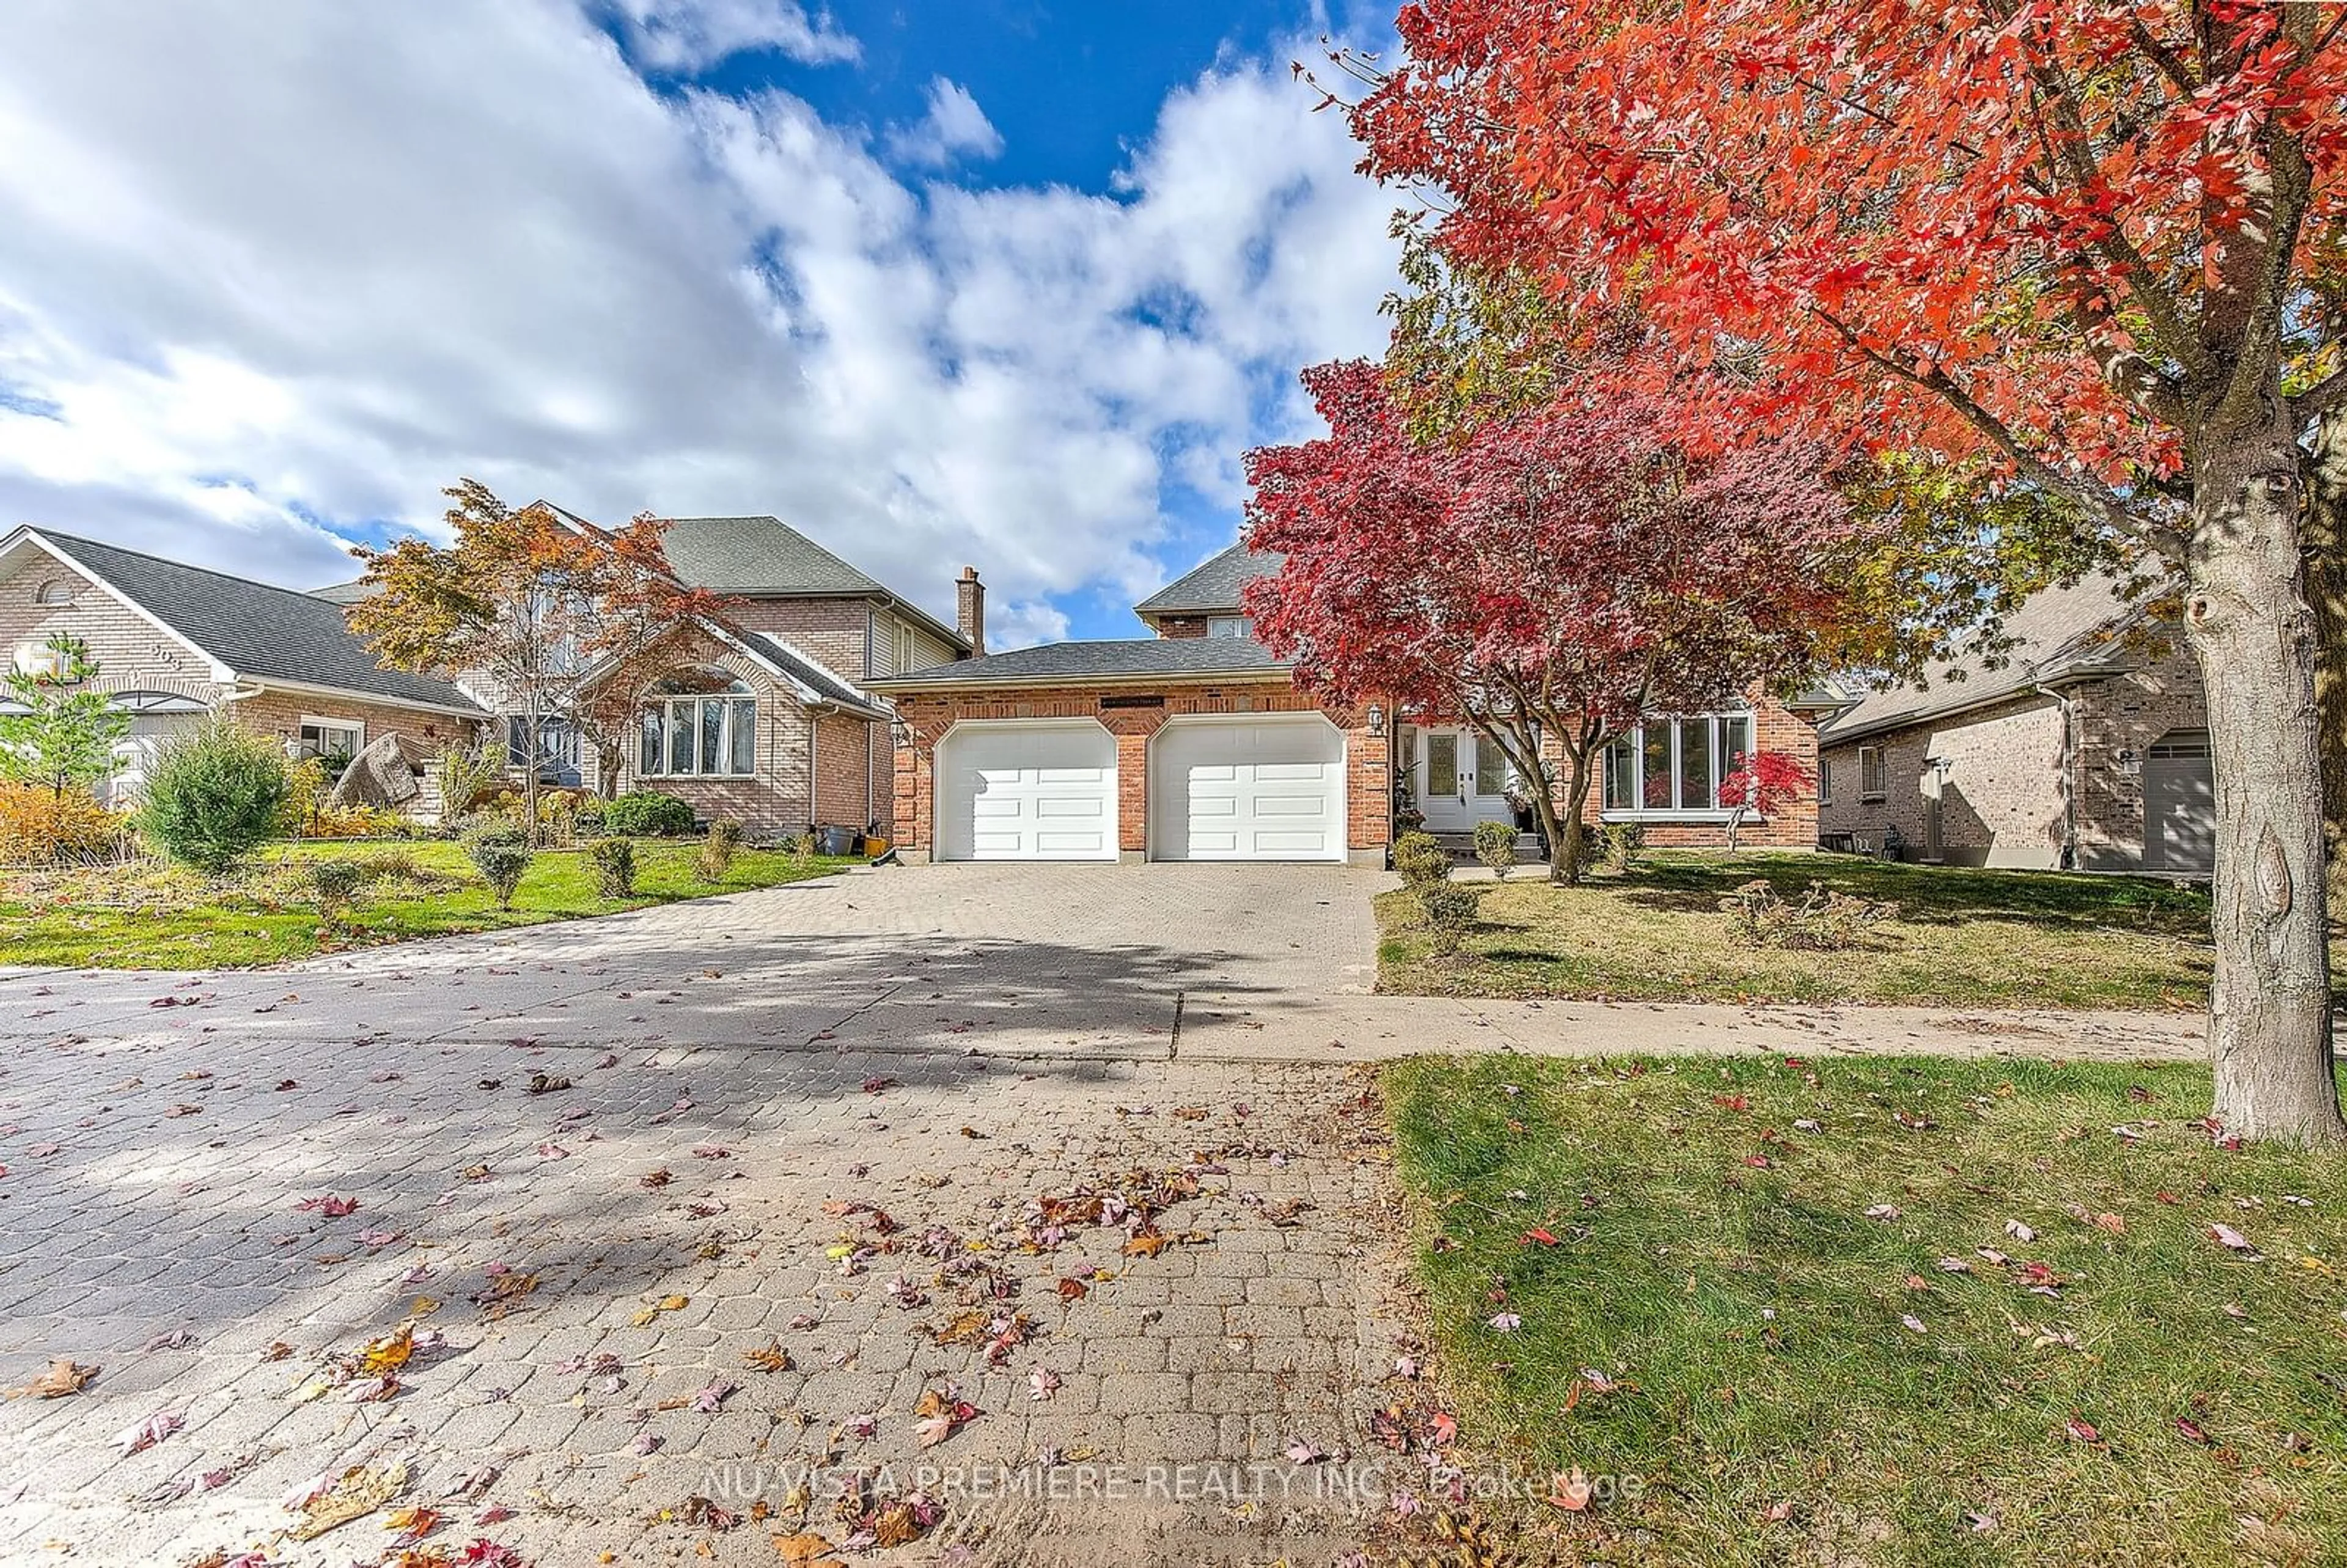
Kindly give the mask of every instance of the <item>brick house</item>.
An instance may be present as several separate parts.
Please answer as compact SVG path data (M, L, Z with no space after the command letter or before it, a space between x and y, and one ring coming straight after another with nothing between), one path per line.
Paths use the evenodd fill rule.
M42 528L22 526L0 538L0 639L19 671L43 668L53 639L76 640L99 669L92 683L133 716L117 774L104 791L111 800L129 796L163 745L193 728L208 713L221 712L303 754L348 756L388 733L406 736L422 754L472 743L489 715L464 692L447 683L378 667L371 651L344 628L342 607L329 600Z
M2207 875L2213 866L2214 794L2205 703L2198 671L2178 638L2142 608L2127 605L2108 579L2094 578L2034 595L2006 623L2014 645L1996 664L1976 656L1945 667L1929 682L1870 693L1823 727L1821 833L1829 845L1882 852L1887 839L1909 858L1963 865Z
M630 741L600 757L562 717L543 717L533 744L527 721L484 680L460 682L498 717L511 766L537 765L544 781L597 791L610 768L614 791L655 790L685 799L702 820L737 821L755 838L776 839L824 825L890 833L894 810L892 707L873 690L876 680L908 669L952 664L983 650L985 588L972 568L956 581L958 625L950 626L771 515L666 519L662 543L676 579L729 598L728 626L702 625L669 671L651 680L637 703L638 729ZM582 528L592 527L579 516L547 503L556 515ZM319 590L347 602L355 583Z
M1468 725L1373 702L1358 711L1326 708L1294 685L1293 670L1257 643L1239 601L1245 583L1277 569L1280 559L1233 546L1134 608L1153 637L1052 644L875 681L902 718L896 757L896 822L907 856L937 859L1289 860L1385 864L1399 800L1411 804L1433 832L1470 832L1477 822L1518 820L1506 762ZM1719 845L1728 814L1717 797L1727 758L1758 743L1814 764L1818 705L1756 699L1727 712L1656 721L1624 739L1604 761L1604 791L1590 804L1592 820L1641 822L1651 843ZM1744 829L1747 844L1808 849L1816 845L1816 803L1807 800Z

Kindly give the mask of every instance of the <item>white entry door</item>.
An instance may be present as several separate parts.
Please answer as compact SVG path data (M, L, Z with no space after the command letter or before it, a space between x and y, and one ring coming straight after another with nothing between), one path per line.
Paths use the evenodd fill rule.
M1115 860L1118 856L1116 747L1114 738L1095 722L987 722L959 726L938 744L935 762L936 838L939 858L948 860Z
M1439 832L1470 832L1480 821L1514 821L1514 813L1504 794L1513 773L1502 749L1494 742L1468 728L1438 727L1418 730L1416 796L1428 830Z
M1173 719L1153 738L1150 757L1152 853L1158 860L1342 861L1347 854L1345 737L1319 714Z

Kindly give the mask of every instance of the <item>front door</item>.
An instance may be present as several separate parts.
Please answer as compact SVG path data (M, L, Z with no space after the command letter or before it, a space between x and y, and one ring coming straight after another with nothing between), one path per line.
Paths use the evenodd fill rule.
M1504 794L1512 772L1499 744L1466 728L1428 727L1419 730L1417 773L1418 803L1428 830L1437 832L1468 832L1482 821L1513 821L1514 814Z

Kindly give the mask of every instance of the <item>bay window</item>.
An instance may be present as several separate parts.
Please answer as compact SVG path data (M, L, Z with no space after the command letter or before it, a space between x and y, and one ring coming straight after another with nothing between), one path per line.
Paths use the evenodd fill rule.
M658 684L640 712L639 774L647 777L747 777L756 772L756 702L747 683L715 672L671 678Z
M1720 782L1743 765L1752 747L1752 719L1748 712L1650 719L1609 743L1601 761L1602 808L1609 815L1723 815L1737 804L1720 797Z

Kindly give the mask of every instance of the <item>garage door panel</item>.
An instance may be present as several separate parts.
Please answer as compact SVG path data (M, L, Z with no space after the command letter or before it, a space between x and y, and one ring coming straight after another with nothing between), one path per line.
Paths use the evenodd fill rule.
M1343 738L1332 726L1316 717L1235 719L1170 723L1160 733L1152 749L1153 851L1161 859L1216 860L1342 860L1346 855Z
M1113 859L1117 856L1115 742L1099 725L1040 723L973 726L954 731L939 746L938 764L937 836L940 859Z

